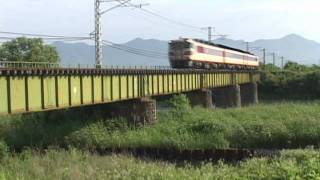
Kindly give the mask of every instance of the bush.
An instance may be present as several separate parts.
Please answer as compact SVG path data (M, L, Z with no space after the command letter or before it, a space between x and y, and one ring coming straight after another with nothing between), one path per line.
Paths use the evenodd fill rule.
M304 99L308 98L309 99L320 98L320 67L315 65L311 66L302 65L292 62L288 62L285 66L283 70L273 67L269 67L273 65L267 65L261 75L260 90L259 91L263 98L282 99Z
M320 98L320 72L302 72L284 71L281 72L263 72L261 76L260 89L259 93L263 95L263 97L267 96L268 97L273 96L275 100L275 98L279 98L283 99L286 98L303 99L307 98L309 99Z
M159 123L141 128L132 128L125 119L116 120L118 119L111 120L98 118L88 119L84 116L78 116L74 113L57 120L53 120L45 115L37 117L33 116L28 118L21 116L16 117L9 120L2 120L0 124L1 135L6 143L11 147L21 149L25 147L46 148L50 146L75 147L83 149L108 148L152 147L157 148L200 149L225 148L273 148L277 149L288 148L298 148L313 145L318 148L320 144L320 102L301 102L299 103L287 103L267 104L236 109L224 109L210 110L198 108L191 108L182 103L183 108L177 108L170 112L165 111L158 114L158 122ZM181 97L175 97L181 102ZM176 107L182 107L178 104Z
M182 118L181 119L186 116L187 116L191 109L190 101L189 100L186 95L182 94L184 95L174 95L168 102L169 106L172 108L171 113L178 118Z
M2 140L0 140L0 161L1 161L7 158L9 153L9 148L6 143Z

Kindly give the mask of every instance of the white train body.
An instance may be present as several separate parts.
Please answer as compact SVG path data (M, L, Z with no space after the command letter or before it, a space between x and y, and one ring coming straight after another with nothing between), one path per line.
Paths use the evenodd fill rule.
M248 52L233 48L225 46L207 42L195 39L182 39L169 42L169 55L171 66L174 68L195 68L218 69L259 69L259 57Z

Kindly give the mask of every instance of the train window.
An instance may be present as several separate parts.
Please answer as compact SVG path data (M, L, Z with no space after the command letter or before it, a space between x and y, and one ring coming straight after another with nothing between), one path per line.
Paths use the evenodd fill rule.
M223 51L213 49L209 49L208 52L208 54L218 56L223 56Z
M175 50L177 50L187 48L191 48L192 45L190 43L186 42L172 42L169 44L170 48L170 49Z
M200 46L198 46L197 49L198 53L205 53L205 51L204 47Z
M245 56L245 60L252 61L258 61L258 58L255 57Z
M239 54L234 54L234 53L226 53L226 57L228 57L228 58L234 58L234 59L244 59L244 57L242 55L239 55ZM246 58L246 57L245 57Z

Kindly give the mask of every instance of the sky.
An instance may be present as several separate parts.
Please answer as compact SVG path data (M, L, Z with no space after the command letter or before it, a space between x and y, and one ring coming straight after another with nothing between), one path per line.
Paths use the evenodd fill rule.
M162 16L166 17L178 22L196 27L198 28L187 27L168 22L162 19L155 17L140 10L130 7L123 7L115 9L105 14L102 19L103 29L103 38L114 42L123 43L138 37L149 39L171 40L181 37L193 37L205 39L207 38L206 32L199 28L211 26L215 27L218 33L228 35L228 38L240 40L251 41L259 39L273 39L282 37L286 35L294 33L316 41L320 42L320 25L319 21L320 17L320 0L131 0L133 4L146 3L150 5L143 7ZM87 36L94 30L94 17L93 10L94 0L0 0L0 31L8 31L28 33L49 34L71 36ZM103 9L108 9L116 4L109 1L109 3L103 3Z

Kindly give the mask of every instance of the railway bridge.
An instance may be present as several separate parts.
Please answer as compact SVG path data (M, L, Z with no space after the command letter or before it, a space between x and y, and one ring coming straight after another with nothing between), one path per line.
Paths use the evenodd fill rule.
M197 70L183 69L179 70L160 67L140 67L126 68L112 67L99 69L87 67L61 67L58 65L18 63L8 63L0 62L0 114L7 115L19 113L24 113L63 109L84 106L104 104L115 104L115 111L125 116L141 122L152 121L156 120L156 103L154 98L161 96L184 93L189 97L192 105L199 105L208 108L215 106L224 107L240 106L243 104L258 103L257 86L257 81L259 81L259 72L253 71L234 71L212 70Z

